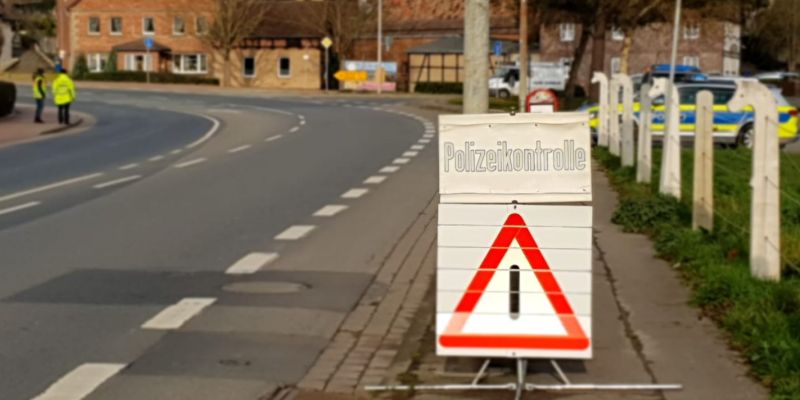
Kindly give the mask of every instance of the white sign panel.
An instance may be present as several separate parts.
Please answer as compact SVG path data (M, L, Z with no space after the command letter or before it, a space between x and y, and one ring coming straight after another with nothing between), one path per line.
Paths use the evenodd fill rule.
M591 201L590 133L587 113L569 113L537 114L517 114L445 115L439 117L439 157L440 203L479 203L584 202Z
M440 204L438 223L437 297L436 338L438 355L459 356L590 359L592 355L592 300L592 208L588 206L456 204Z

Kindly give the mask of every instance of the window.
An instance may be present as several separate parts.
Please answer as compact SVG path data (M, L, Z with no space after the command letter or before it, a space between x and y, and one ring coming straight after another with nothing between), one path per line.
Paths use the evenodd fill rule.
M619 57L612 57L610 61L610 70L612 74L616 74L620 72L621 68L621 61Z
M99 35L100 33L100 18L98 17L89 17L88 22L88 33L92 35Z
M684 56L683 59L683 64L685 65L697 67L699 68L700 66L699 56Z
M110 33L113 35L121 35L122 33L122 18L120 17L111 17L110 22Z
M247 78L251 78L255 76L255 61L254 57L250 56L248 56L243 58L243 76Z
M89 71L95 73L104 71L108 58L107 54L97 53L93 53L91 54L87 54L86 57L87 62Z
M129 71L153 71L152 55L148 54L125 54L124 70Z
M699 39L700 35L700 28L699 24L695 23L687 23L683 28L683 38L687 40L694 40Z
M195 20L195 25L196 33L199 35L203 35L207 33L208 28L206 19L202 16L198 16Z
M173 34L176 35L183 35L185 32L185 22L183 18L181 17L174 17L173 22Z
M143 20L143 33L147 35L154 35L156 27L155 26L155 21L153 17L144 17Z
M624 31L618 27L614 26L616 27L612 27L611 34L612 40L616 41L620 41L624 40L625 36Z
M183 74L203 74L207 72L207 58L205 54L179 54L173 56L173 72Z
M560 33L560 40L563 42L569 42L574 41L575 35L575 23L562 23L559 25Z
M713 104L718 105L723 105L728 103L732 98L735 91L735 87L728 88L720 87L716 88L704 86L687 86L679 88L680 104L695 104L697 95L701 90L707 90L711 92L713 96Z
M287 57L281 57L279 60L279 67L278 76L281 77L289 77L291 74L291 63L289 58Z

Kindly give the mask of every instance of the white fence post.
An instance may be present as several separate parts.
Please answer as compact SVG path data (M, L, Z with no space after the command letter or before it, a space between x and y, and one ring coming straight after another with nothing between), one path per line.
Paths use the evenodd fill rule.
M651 125L652 116L651 109L651 99L649 95L651 86L645 82L640 89L640 109L639 113L637 161L637 171L636 178L638 183L650 183L652 172L652 148Z
M693 195L692 229L697 230L701 228L711 231L713 230L713 137L713 94L707 90L703 90L697 93L694 146Z
M656 78L650 92L651 99L666 94L669 86L672 90L671 105L664 104L665 108L665 131L663 135L663 148L660 175L659 189L660 193L680 199L681 195L681 154L679 108L679 95L675 85L670 85L668 79L664 78Z
M622 101L623 105L622 118L621 141L621 162L622 166L634 166L634 154L633 111L633 84L631 78L625 74L615 74L615 78L619 84L622 91Z
M608 84L608 78L603 72L594 72L591 82L599 84L598 119L598 125L597 129L598 141L598 146L609 147L609 130L608 105L609 101Z
M737 89L729 104L731 111L741 111L750 104L754 111L754 130L752 176L751 232L750 251L751 274L757 278L779 281L781 272L780 255L780 156L778 134L778 116L776 100L768 88L757 81L737 81Z
M619 156L621 151L621 145L620 141L621 137L619 114L619 100L620 83L616 75L612 77L612 78L609 84L609 102L608 109L609 131L609 149L610 153L616 156Z

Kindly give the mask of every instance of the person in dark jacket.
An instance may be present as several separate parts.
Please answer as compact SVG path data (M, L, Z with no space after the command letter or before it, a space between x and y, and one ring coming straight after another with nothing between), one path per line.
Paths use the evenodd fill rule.
M44 70L40 68L36 70L36 71L33 77L33 96L36 102L35 123L45 123L42 119L42 115L44 107L46 95L46 85L44 77Z

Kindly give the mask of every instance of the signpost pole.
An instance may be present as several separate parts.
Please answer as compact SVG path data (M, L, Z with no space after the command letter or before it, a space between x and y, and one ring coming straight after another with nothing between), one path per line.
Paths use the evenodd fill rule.
M383 42L382 31L382 0L378 0L377 19L377 66L376 71L377 91L378 95L382 93L383 76L382 59Z
M329 48L325 47L325 72L324 77L325 89L326 93L328 92L329 88Z
M146 61L149 61L145 63L146 75L146 83L150 85L150 68L152 65L152 61L150 57L150 50L148 46L146 54Z

